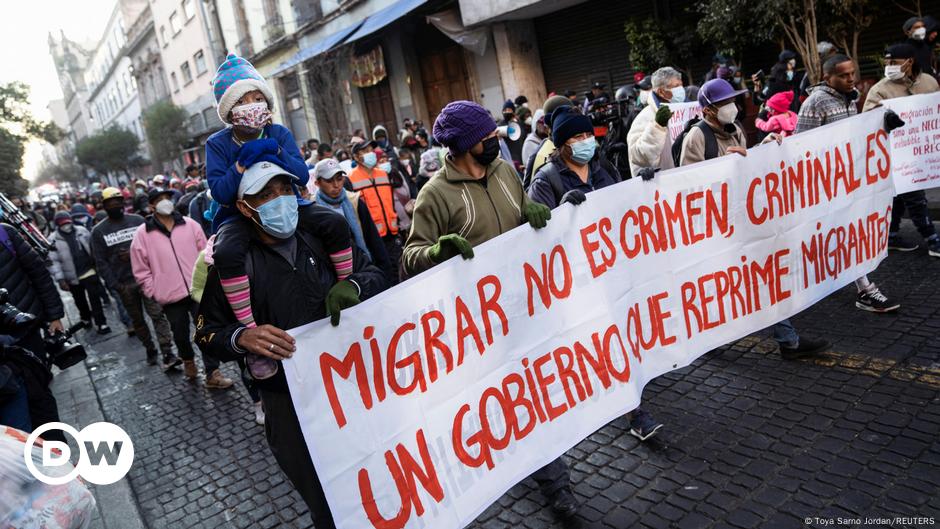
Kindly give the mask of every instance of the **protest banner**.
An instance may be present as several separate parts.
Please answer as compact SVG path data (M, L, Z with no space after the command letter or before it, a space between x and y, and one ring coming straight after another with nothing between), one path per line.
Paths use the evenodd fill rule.
M583 205L556 208L547 227L537 231L525 224L475 248L473 260L454 258L345 312L338 328L323 320L293 330L298 352L283 364L297 416L336 522L339 528L456 528L465 526L508 489L610 421L638 407L643 386L653 378L686 365L708 351L789 317L876 267L885 256L893 192L887 134L882 129L883 110L877 110L749 151L663 172L650 182L633 179L590 194Z
M902 127L895 129L891 134L892 167L894 184L898 194L940 186L940 92L893 99L882 101L883 106L894 110L906 124Z
M702 113L702 108L698 102L671 103L668 105L673 114L667 124L669 133L670 143L671 145L683 130L687 122L694 118L701 119Z

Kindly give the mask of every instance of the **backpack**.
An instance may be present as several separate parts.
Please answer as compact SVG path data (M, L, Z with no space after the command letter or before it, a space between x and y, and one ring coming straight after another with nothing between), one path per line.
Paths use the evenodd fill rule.
M706 160L718 157L718 150L717 141L713 131L704 120L697 118L693 118L687 122L683 130L672 144L671 153L675 167L679 167L680 163L682 148L685 138L694 126L698 127L702 132L705 140L705 148L704 152Z

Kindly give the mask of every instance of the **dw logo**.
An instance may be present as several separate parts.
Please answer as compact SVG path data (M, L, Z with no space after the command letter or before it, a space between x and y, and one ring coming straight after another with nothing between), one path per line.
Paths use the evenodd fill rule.
M24 448L24 457L27 468L36 479L50 485L60 485L72 480L79 475L87 481L99 485L113 484L125 476L132 465L134 454L133 444L125 431L117 425L106 422L99 422L91 424L79 431L67 424L59 422L51 422L41 426L30 434ZM35 464L32 457L32 447L38 436L47 431L58 429L72 437L79 449L80 455L76 467L67 474L60 476L47 476ZM42 447L42 467L59 467L69 462L71 454L69 445L59 441L44 441Z

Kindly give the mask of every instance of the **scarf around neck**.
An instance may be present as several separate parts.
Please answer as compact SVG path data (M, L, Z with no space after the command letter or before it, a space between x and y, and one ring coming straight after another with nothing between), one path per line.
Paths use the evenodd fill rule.
M365 243L361 227L359 223L357 214L354 209L345 191L341 192L340 196L334 199L325 194L322 190L318 189L316 201L333 206L340 206L354 239L356 245L371 260L371 255Z

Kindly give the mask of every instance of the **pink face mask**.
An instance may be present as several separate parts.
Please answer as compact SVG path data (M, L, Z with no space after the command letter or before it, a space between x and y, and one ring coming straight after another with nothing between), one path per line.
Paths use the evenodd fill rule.
M256 131L261 129L271 118L272 114L266 102L259 102L240 105L231 109L231 120L233 125L239 126Z

